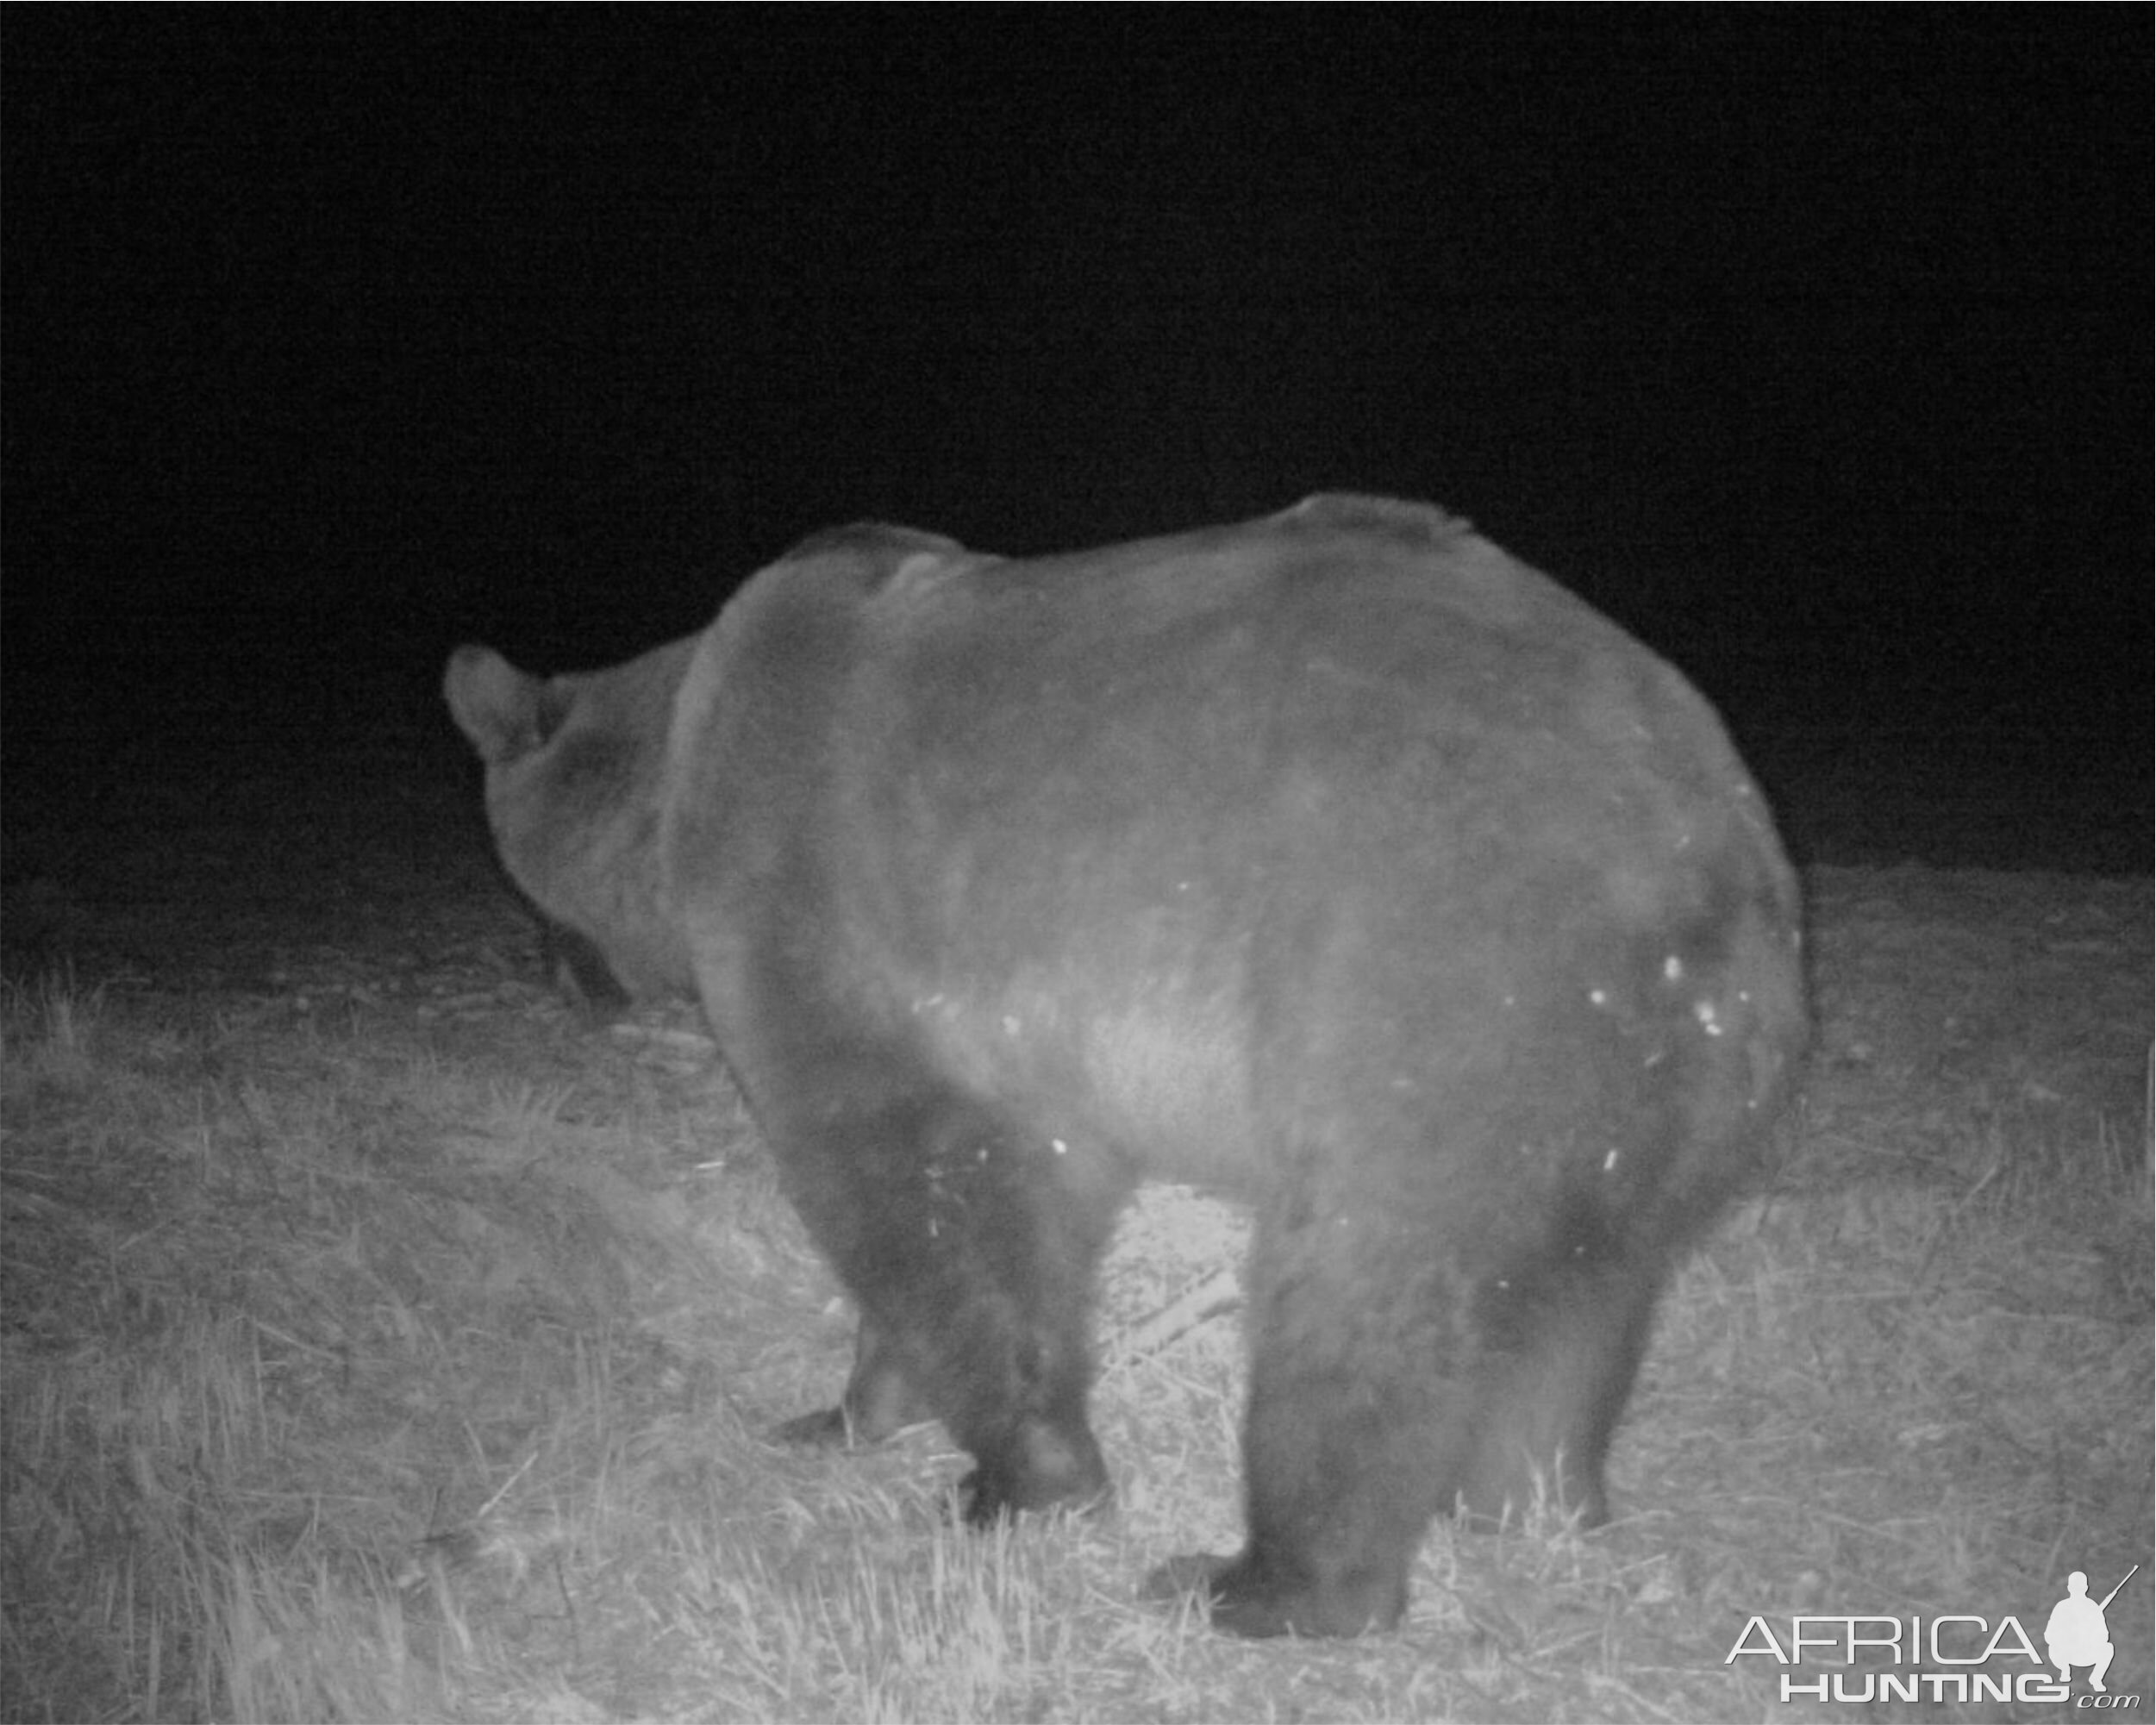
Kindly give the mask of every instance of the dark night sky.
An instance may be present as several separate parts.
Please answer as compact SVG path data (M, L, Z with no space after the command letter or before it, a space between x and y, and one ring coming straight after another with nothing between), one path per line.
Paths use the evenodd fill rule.
M447 9L9 8L0 22L0 457L7 762L93 759L98 727L153 733L178 763L213 748L286 755L447 731L434 696L442 653L475 635L546 669L616 658L703 623L736 580L816 526L880 516L1011 553L1059 548L1274 509L1320 486L1388 491L1439 500L1583 592L1687 668L1728 713L1806 855L2148 868L2151 760L2151 12L2146 6L1829 9Z

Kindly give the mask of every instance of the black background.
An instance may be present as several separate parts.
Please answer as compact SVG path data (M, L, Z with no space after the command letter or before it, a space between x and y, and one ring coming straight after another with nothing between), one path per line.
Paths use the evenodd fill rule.
M64 791L146 766L180 781L213 759L309 775L362 756L417 774L459 768L437 683L447 649L476 637L541 670L609 661L702 625L741 577L817 526L880 516L1013 553L1059 549L1273 510L1319 487L1384 491L1438 500L1583 593L1687 669L1728 716L1803 859L2148 869L2151 744L2151 11L2146 7L1771 9L9 9L0 20L3 741L12 791Z

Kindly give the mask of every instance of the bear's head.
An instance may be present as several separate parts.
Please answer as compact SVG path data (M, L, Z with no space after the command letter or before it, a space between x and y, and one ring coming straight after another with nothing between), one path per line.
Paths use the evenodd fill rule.
M694 984L689 958L666 887L659 846L673 698L697 639L691 636L608 671L541 678L521 672L490 648L466 645L450 656L443 688L451 712L485 765L485 805L501 861L550 929L565 937L549 944L549 953L572 953L578 994L606 1005L609 979L628 997L647 999L689 991Z

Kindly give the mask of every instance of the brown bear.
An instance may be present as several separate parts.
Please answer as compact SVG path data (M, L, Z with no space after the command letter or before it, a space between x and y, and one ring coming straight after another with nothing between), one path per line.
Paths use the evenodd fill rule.
M876 1434L925 1409L971 1453L970 1518L1100 1500L1108 1478L1087 1418L1090 1294L1110 1227L1139 1181L1165 1176L1240 1197L1253 1205L1244 1551L1171 1563L1155 1586L1202 1590L1217 1625L1243 1634L1350 1634L1396 1622L1425 1527L1445 1511L1499 1522L1540 1490L1600 1519L1605 1454L1647 1342L1654 1300L1682 1249L1750 1178L1805 1033L1796 884L1763 803L1707 703L1673 670L1572 595L1430 506L1323 495L1259 521L1063 556L1007 561L921 532L867 525L816 536L747 581L707 630L612 670L539 679L472 646L450 659L447 702L486 764L486 802L503 862L525 893L631 995L694 987L798 1210L861 1309L860 1355L841 1409L794 1422L794 1435Z

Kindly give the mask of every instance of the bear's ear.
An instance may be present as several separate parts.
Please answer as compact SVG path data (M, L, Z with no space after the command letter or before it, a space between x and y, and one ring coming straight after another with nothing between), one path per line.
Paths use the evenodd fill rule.
M536 747L543 739L542 711L545 684L541 679L518 671L491 648L465 645L451 654L445 678L444 694L456 722L490 765L509 761Z

